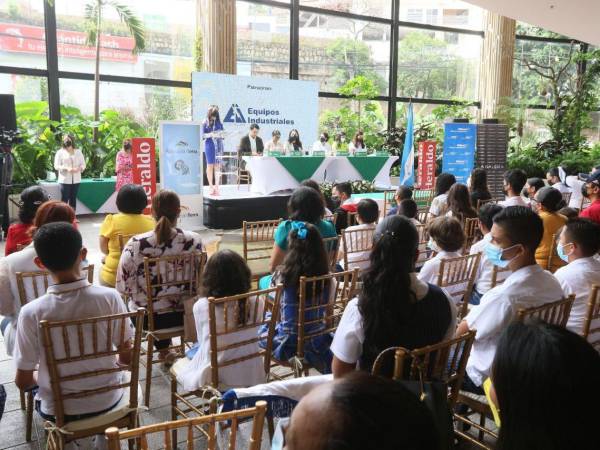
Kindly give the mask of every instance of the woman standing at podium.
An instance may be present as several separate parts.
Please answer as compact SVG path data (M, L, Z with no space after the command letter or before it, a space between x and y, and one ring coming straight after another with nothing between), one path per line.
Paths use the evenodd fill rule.
M117 153L116 160L116 169L117 179L115 189L118 193L121 187L127 184L133 184L133 174L132 170L133 166L132 153L132 143L130 139L125 139L123 142L123 148Z
M81 180L81 173L85 170L86 166L85 160L82 151L76 148L73 135L64 135L62 146L57 152L54 161L54 167L58 174L58 182L60 186L61 197L61 201L70 205L76 211L77 194Z
M218 106L212 105L208 110L207 117L203 123L203 139L205 143L205 154L207 167L206 172L209 183L209 191L210 195L218 195L218 177L214 177L217 152L223 153L223 140L222 133L224 129L220 118Z

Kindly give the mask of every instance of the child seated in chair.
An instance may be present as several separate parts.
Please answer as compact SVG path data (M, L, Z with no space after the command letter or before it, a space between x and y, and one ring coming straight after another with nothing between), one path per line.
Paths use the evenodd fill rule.
M349 267L345 269L345 260L343 251L344 249L340 247L339 258L339 267L342 270L351 270L357 268L362 272L368 268L370 264L369 257L372 244L372 234L364 232L360 233L351 233L345 236L350 240L347 244L350 249L365 248L369 248L369 250L349 253L347 257L348 261ZM359 224L346 228L345 232L373 229L373 231L379 217L379 209L377 203L371 199L361 199L357 205L357 219ZM365 242L366 238L370 242Z
M49 287L46 294L26 304L20 311L17 329L15 351L16 374L14 383L23 390L39 385L36 397L36 409L44 419L53 421L55 412L53 394L39 326L40 321L64 321L119 314L127 312L124 303L117 291L111 288L91 285L80 271L80 265L88 252L82 245L82 236L71 224L59 222L44 225L37 230L34 237L34 245L36 253L35 262L40 269L49 271L55 284ZM115 389L91 397L64 399L65 417L67 422L97 415L110 410L119 403L123 394L123 389ZM120 347L118 359L112 356L75 362L69 365L72 372L99 371L114 368L118 363L129 364L131 356L131 342L134 334L132 325L124 327L124 345ZM71 381L61 381L62 388L72 393L80 392L104 386L113 385L120 383L121 372L114 372ZM73 333L68 339L70 349L78 349L78 333ZM84 342L92 341L91 328L83 327ZM54 341L56 351L63 352L63 341L60 337ZM121 340L119 334L114 332L113 343L117 346Z
M299 286L301 277L315 277L329 274L329 266L328 259L321 236L318 229L310 223L295 221L292 225L292 229L288 237L289 247L282 265L277 268L271 280L272 287L281 282L284 288L281 301L280 316L275 328L272 351L273 357L279 361L286 362L295 356L297 351L298 332ZM305 357L308 363L322 373L330 373L332 356L330 351L331 335L319 335L305 342L304 351ZM323 287L323 283L317 283L317 287L307 284L306 307L324 304L324 308L310 311L305 317L305 321L315 321L319 315L324 315L327 304L333 291L327 287ZM325 327L324 323L315 323L306 326L305 333L314 333ZM267 327L263 326L259 332L262 339L260 345L264 349L267 345L268 331ZM312 298L313 291L318 298Z

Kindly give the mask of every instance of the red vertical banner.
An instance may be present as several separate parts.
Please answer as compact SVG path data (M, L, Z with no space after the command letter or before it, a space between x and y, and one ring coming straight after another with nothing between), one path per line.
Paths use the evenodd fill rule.
M145 214L150 214L152 197L156 192L156 167L155 138L132 138L133 183L143 187L147 197L148 202L147 207L144 211Z
M418 159L417 182L417 187L420 189L433 189L435 184L436 158L436 147L437 145L436 141L422 141L418 143Z

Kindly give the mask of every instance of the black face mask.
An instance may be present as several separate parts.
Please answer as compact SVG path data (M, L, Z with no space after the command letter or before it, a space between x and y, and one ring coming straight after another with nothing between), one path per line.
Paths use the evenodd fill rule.
M64 146L67 147L73 146L72 145L72 141L69 139L68 139L64 141Z
M327 139L323 136L320 137L320 142L322 143L326 143L327 141Z
M124 147L124 149L128 151L131 150L132 145L130 144L132 143L125 143L123 147Z

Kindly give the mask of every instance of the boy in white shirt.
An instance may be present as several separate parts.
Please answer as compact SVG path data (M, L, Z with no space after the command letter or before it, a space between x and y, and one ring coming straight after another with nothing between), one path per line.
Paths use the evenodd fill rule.
M506 199L498 204L504 207L513 206L528 206L527 201L520 195L527 181L527 175L522 169L515 169L513 170L509 170L504 173L504 183L503 187L506 195Z
M513 272L502 285L497 286L482 296L480 305L474 306L466 317L458 326L456 336L460 336L470 330L478 330L467 365L463 389L480 395L484 393L482 387L484 380L489 377L499 338L508 325L516 318L518 309L535 307L561 299L564 295L561 286L554 276L536 264L535 252L543 236L543 221L530 208L519 206L506 208L494 217L491 232L491 241L484 247L488 261L500 267L509 267Z
M361 273L370 266L370 256L372 244L372 233L362 232L364 233L353 233L345 236L352 241L347 245L351 248L369 248L368 251L355 252L348 254L348 261L349 267L345 268L343 248L340 246L339 259L339 266L344 270L352 270L357 267ZM359 201L357 205L357 220L360 225L350 226L343 231L348 232L359 230L374 230L379 216L379 209L377 204L374 200L366 198ZM364 241L369 238L368 242Z
M482 239L472 245L470 250L470 254L481 254L479 267L477 273L472 296L470 302L471 304L478 305L482 296L491 289L493 269L494 265L487 259L485 252L485 248L491 240L491 229L493 225L493 217L503 210L501 206L489 203L481 207L478 214L478 221L479 229L483 235ZM498 280L503 280L508 276L506 272L498 272Z
M21 309L18 321L15 350L16 375L15 384L21 389L27 389L39 384L39 390L36 397L36 408L43 418L52 421L54 417L54 402L48 369L39 329L40 320L59 321L80 319L126 313L124 302L115 289L91 285L80 273L80 262L85 259L87 251L82 245L81 234L70 224L58 222L44 225L37 230L34 239L36 255L35 261L40 269L50 271L55 284L49 287L46 294L30 302ZM67 422L103 413L118 404L123 394L122 389L116 389L91 397L65 399L64 405ZM131 340L134 334L131 324L124 331L126 344L118 348L120 357L106 357L75 362L68 366L72 374L84 371L98 371L114 368L117 363L129 364L131 356ZM120 380L121 373L109 373L71 381L61 381L62 387L72 393L93 389L105 385L116 385ZM84 342L92 340L91 329L83 327ZM78 348L77 334L70 336L70 348ZM122 340L116 331L112 339L116 346ZM62 343L60 339L56 343L58 352Z
M576 298L571 310L569 319L566 328L578 334L582 333L586 314L588 307L588 298L592 285L600 285L600 262L594 258L600 249L600 225L588 219L577 218L569 221L563 229L557 247L558 254L568 265L559 268L554 275L560 283L566 295L575 294ZM598 325L592 323L592 328Z

